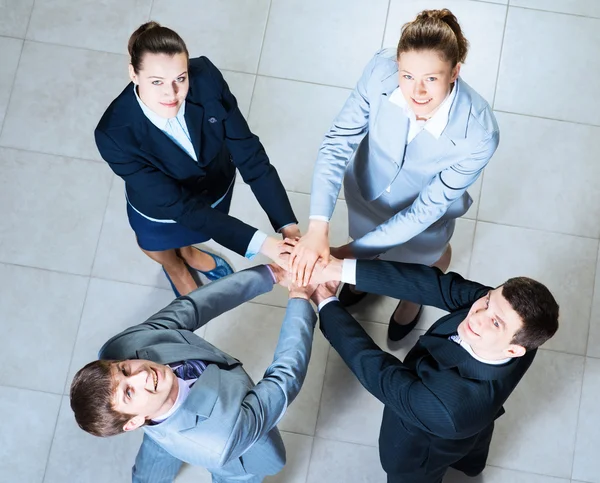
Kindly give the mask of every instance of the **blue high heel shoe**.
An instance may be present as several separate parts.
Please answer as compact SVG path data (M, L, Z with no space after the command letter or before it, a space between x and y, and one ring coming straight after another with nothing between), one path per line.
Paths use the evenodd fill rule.
M213 258L217 267L209 271L203 271L195 269L192 267L189 267L193 269L207 277L210 281L214 281L234 273L234 271L230 265L222 258L214 254L201 249L194 246L192 247L196 249L203 253L207 254Z

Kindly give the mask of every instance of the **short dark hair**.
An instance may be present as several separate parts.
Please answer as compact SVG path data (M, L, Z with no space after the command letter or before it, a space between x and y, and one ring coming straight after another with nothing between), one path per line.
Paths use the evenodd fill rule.
M150 21L140 26L130 37L128 44L128 50L130 57L130 62L136 74L141 70L143 57L146 53L174 55L184 52L189 60L189 54L185 42L176 32L153 21Z
M116 411L113 407L113 403L117 382L113 375L112 365L120 361L99 360L89 363L77 372L71 385L70 392L70 404L78 424L83 430L93 435L103 437L116 435L124 432L123 426L134 416Z
M558 329L559 306L551 293L545 285L527 277L516 277L508 280L501 287L503 296L522 319L522 326L514 335L511 343L522 346L527 350L535 349L540 346L554 335Z

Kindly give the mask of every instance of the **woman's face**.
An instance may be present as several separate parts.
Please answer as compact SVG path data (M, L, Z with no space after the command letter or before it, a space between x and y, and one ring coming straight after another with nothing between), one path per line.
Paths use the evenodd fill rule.
M453 68L450 62L443 60L437 52L430 50L422 50L420 51L409 51L401 53L398 59L399 71L399 86L408 105L418 118L428 118L445 99L451 89L451 85L459 75L460 64Z
M172 118L176 116L178 111L186 97L189 89L188 68L188 59L185 53L171 55L146 53L143 58L140 72L136 74L132 65L128 66L131 80L138 86L138 95L147 107L160 116L166 118Z

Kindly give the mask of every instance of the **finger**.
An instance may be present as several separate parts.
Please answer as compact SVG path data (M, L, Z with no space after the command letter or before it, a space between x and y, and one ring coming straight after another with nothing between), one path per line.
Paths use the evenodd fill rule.
M304 286L308 286L310 279L312 276L315 264L317 260L314 260L314 261L306 266L306 268L304 274Z

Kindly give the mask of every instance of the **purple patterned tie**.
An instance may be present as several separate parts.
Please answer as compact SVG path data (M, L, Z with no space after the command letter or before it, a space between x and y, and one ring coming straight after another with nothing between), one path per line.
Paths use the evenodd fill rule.
M174 374L179 378L185 380L195 379L199 378L204 371L206 369L207 365L204 361L200 360L191 359L191 360L182 361L179 366L173 369Z

